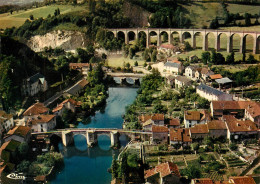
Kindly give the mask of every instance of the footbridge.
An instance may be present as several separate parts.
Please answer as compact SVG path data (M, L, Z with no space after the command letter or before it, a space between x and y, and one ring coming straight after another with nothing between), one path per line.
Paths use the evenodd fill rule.
M106 128L107 129L99 128L70 128L68 129L59 129L55 131L45 132L35 132L31 134L34 135L40 135L47 134L50 138L52 135L56 135L60 137L61 137L63 145L67 146L73 143L74 141L74 136L77 135L82 135L86 138L87 144L90 147L96 144L99 135L106 135L110 137L111 143L111 147L112 147L118 144L120 135L125 135L132 139L133 140L137 136L141 136L139 137L143 140L150 140L150 139L152 132L134 131L120 129L116 129L110 128L112 129Z
M114 37L118 38L119 34L123 35L126 44L129 44L130 33L134 36L134 40L137 40L140 36L140 34L144 34L146 38L146 48L151 44L151 34L157 36L157 46L159 46L163 43L161 38L162 34L166 34L168 38L168 43L172 44L173 38L173 34L178 34L180 42L184 42L185 36L189 35L191 39L191 46L196 49L196 36L202 35L202 49L206 51L208 50L208 42L209 42L208 38L209 34L213 34L215 39L215 44L214 48L218 51L221 49L221 45L220 41L222 36L225 36L227 41L226 40L227 47L225 48L228 52L232 52L234 43L233 39L236 34L240 37L240 41L239 46L240 44L239 52L243 52L246 51L248 44L246 39L250 36L253 40L253 48L252 50L254 54L260 53L259 48L260 50L260 32L238 31L217 30L205 29L186 29L164 28L116 28L112 29L107 29L107 31L113 33Z
M141 78L142 78L147 74L133 73L116 73L108 72L107 75L110 75L108 76L119 78L121 82L122 83L126 82L126 79L130 79L129 78L133 80L135 84L140 84Z

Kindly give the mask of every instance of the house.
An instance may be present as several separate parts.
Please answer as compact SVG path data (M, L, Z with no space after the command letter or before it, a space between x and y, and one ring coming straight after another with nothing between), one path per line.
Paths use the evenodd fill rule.
M5 111L0 111L0 134L4 133L2 132L6 132L8 131L12 128L14 127L13 115L11 114L6 113Z
M144 123L142 125L144 131L152 131L152 126L154 125L154 121L150 119L148 120Z
M214 75L214 71L213 73L210 69L206 68L202 68L201 71L201 78L205 81L207 81L210 77L210 75Z
M165 78L167 79L167 84L171 86L172 87L176 86L175 85L175 77L171 75L169 75Z
M30 77L23 81L22 90L22 94L26 96L33 96L39 92L44 92L48 89L48 85L46 79L45 81L45 77L42 74L38 73Z
M185 128L185 129L180 128L178 129L170 129L170 145L181 144L183 146L187 146L191 144L192 140L191 138L189 129Z
M23 114L23 118L25 122L30 118L30 119L35 118L39 115L43 114L47 114L49 110L47 107L45 107L43 103L40 103L38 102L34 104L27 109Z
M195 79L195 75L196 69L199 67L195 66L189 65L191 66L186 67L185 70L185 76L190 79L194 80Z
M153 125L152 128L152 142L155 144L168 143L168 133L169 131L167 127L163 126L159 126Z
M191 85L192 83L192 81L186 77L184 76L177 76L175 79L175 88L178 89L182 87Z
M158 184L171 183L177 184L181 183L180 180L181 176L178 168L177 165L171 162L165 162L167 163L162 163L151 169L147 170L144 171L144 177L146 181L146 183Z
M211 82L212 81L218 79L219 79L223 78L221 74L212 74L214 75L210 75Z
M223 121L225 122L227 129L227 139L231 140L229 141L233 141L235 140L239 141L247 139L257 139L258 137L258 129L255 124L255 123L249 120L239 120L234 117L235 116L229 115L224 115L223 117Z
M73 70L77 70L81 72L84 76L88 76L88 73L90 69L90 64L92 67L96 67L96 64L94 63L70 63L69 66L70 69Z
M204 137L207 137L208 135L209 130L208 129L208 125L206 124L196 124L194 127L190 128L190 135L192 140L198 140L200 141L204 139Z
M160 126L164 126L164 114L156 114L152 115L151 119L154 123L156 125Z
M181 63L167 62L164 64L164 72L167 74L177 74L177 75L181 73L183 69L183 67Z
M152 118L152 115L145 114L141 114L143 115L138 116L138 120L140 123L144 123L148 120Z
M202 68L196 68L195 72L195 76L194 77L196 81L200 80L201 76L201 72Z
M204 124L211 120L210 115L210 113L204 110L200 110L202 111L184 111L184 122L185 128L193 127L194 125L199 124Z
M213 180L209 178L201 178L199 179L193 179L191 180L191 184L214 184Z
M65 109L69 110L74 113L76 112L76 109L79 105L80 104L76 101L70 98L71 99L68 99L64 100L61 104L57 105L58 106L51 111L57 116L62 116L63 113Z
M221 89L222 88L227 88L232 87L232 83L233 81L226 77L224 78L214 80L219 84L219 88Z
M172 56L176 51L177 53L178 49L177 47L172 45L173 44L161 44L158 48L157 46L157 50L162 52L166 54L168 56Z
M168 125L167 123L168 128L180 128L180 120L177 118L173 118L169 119Z
M223 137L227 137L227 128L225 122L224 122L220 120L213 120L207 123L207 124L209 132L209 137L216 138Z
M12 129L8 131L7 136L4 138L6 143L7 142L10 140L14 140L22 143L25 142L29 142L31 135L31 129L30 127L22 126L17 126Z
M165 60L168 62L176 63L181 64L182 64L182 62L175 58L169 57Z
M233 99L232 95L228 94L216 89L211 87L204 84L200 84L196 89L196 93L200 95L201 97L205 98L210 101L232 101Z
M243 118L248 119L256 123L257 126L260 127L259 125L260 123L260 104L259 102L249 101L212 101L210 106L211 110L211 114L214 118L218 118L223 116L224 115L233 115L237 118Z
M88 84L89 82L85 79L83 79L81 80L73 86L64 92L63 96L66 98L66 97L77 96L77 97L83 92L85 88Z
M54 115L40 115L28 121L27 125L31 128L33 132L47 132L54 129L56 126L56 116Z

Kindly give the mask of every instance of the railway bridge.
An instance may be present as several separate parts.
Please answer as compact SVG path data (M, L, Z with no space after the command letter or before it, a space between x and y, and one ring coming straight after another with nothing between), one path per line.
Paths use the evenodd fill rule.
M118 34L123 34L125 39L125 43L129 45L129 34L134 34L134 40L137 40L139 33L145 34L146 38L146 48L151 44L151 34L156 35L157 37L157 46L160 46L162 42L161 37L162 34L167 34L168 38L168 43L172 43L173 38L173 34L178 34L181 42L184 42L185 35L189 34L191 38L191 46L196 49L196 36L201 35L203 39L202 40L202 48L204 51L208 51L209 34L213 34L215 39L215 45L214 47L218 52L221 48L221 39L220 39L222 35L226 35L227 39L227 52L232 52L234 43L234 36L237 35L240 37L240 41L239 46L240 44L239 53L246 51L248 44L245 42L248 36L253 36L253 48L252 50L254 54L260 53L259 48L260 50L260 32L238 31L217 30L205 29L185 29L165 28L116 28L112 29L107 29L107 31L113 33L114 37L118 38Z

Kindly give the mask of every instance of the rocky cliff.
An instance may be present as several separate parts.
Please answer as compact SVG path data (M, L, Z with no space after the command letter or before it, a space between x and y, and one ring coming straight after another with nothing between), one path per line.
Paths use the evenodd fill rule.
M28 40L27 44L30 48L36 52L38 52L43 51L44 47L50 47L54 48L59 47L65 50L65 51L74 50L78 48L85 47L86 47L86 37L84 33L72 31L54 31L43 35L39 35L31 37L30 40Z

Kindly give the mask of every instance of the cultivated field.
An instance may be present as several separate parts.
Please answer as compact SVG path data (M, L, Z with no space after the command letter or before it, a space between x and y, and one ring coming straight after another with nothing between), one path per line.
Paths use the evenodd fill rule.
M30 15L33 15L35 19L36 18L40 18L41 17L46 18L49 14L52 15L53 15L55 10L58 8L60 9L61 14L63 14L73 12L81 11L87 8L85 7L87 6L75 6L75 7L71 5L49 5L51 6L47 6L36 8L30 9L26 11L22 10L17 12L15 10L12 15L11 13L0 14L0 29L4 29L10 27L8 28L15 26L13 27L18 27L22 25L25 21L25 20L29 18Z

